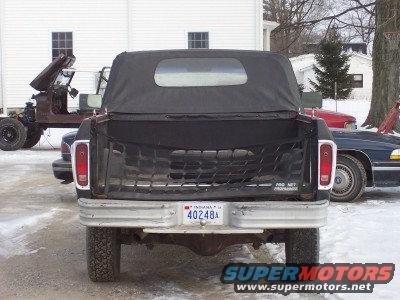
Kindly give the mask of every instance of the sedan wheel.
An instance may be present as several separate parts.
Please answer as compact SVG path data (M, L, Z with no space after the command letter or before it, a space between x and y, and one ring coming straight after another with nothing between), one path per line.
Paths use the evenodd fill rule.
M339 155L337 165L334 184L331 194L331 200L338 202L350 202L355 201L360 198L364 191L366 186L367 180L366 172L361 162L352 156L348 155Z
M342 164L338 165L337 164L335 179L334 183L333 194L344 196L348 195L354 187L355 182L354 181L354 175L352 171L348 166Z

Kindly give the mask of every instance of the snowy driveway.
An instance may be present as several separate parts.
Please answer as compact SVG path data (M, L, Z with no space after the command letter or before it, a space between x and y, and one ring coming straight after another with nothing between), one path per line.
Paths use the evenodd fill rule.
M73 185L62 185L52 177L51 162L59 157L58 151L33 150L10 153L0 152L0 299L35 297L50 299L59 298L106 298L125 297L146 298L207 299L236 298L232 286L224 286L219 283L220 272L225 264L232 261L251 262L282 262L281 246L270 246L254 252L251 247L232 247L214 257L199 257L182 247L170 246L157 246L150 252L144 247L132 247L126 246L122 248L122 277L119 283L95 284L87 279L84 246L85 233L83 227L78 224L76 203ZM400 225L400 189L368 190L363 201L355 204L332 204L329 210L329 225L321 231L321 254L323 262L393 262L400 266ZM311 299L365 298L377 298L396 299L400 289L400 280L397 272L393 281L387 286L376 286L374 295L339 295L329 296L313 295ZM258 295L263 299L272 299L278 297L273 295ZM308 295L299 296L293 295L288 298L299 298L310 299ZM248 298L255 298L249 294Z

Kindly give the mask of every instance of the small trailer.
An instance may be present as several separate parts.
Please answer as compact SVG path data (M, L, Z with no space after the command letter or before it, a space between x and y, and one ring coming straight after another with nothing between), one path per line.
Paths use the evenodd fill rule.
M87 105L87 100L88 94L79 94L79 91L71 87L71 82L77 70L71 69L75 61L75 57L69 57L61 55L51 63L31 82L30 86L39 92L34 94L21 113L11 113L6 117L0 118L0 149L4 151L14 151L23 148L31 148L38 143L44 131L49 128L78 128L83 120L93 114L93 109ZM96 94L99 95L107 82L107 77L108 67L104 67L99 73L99 78L97 86ZM68 96L75 98L79 95L79 109L75 112L68 112Z

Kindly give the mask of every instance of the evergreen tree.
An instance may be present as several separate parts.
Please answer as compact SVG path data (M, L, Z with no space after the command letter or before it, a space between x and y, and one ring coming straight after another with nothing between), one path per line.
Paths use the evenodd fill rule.
M324 98L335 98L335 82L337 85L337 95L338 99L344 99L348 98L352 90L352 77L348 73L350 67L349 62L349 56L343 53L343 46L337 33L335 30L330 36L320 43L319 48L319 53L316 54L316 59L318 66L314 66L313 69L316 75L317 82L310 81L315 90L322 93Z

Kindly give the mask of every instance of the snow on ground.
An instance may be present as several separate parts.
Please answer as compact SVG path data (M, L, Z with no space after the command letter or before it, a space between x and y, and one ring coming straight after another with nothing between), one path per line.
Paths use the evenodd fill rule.
M17 255L31 254L36 252L40 249L32 250L27 247L29 243L28 236L33 234L46 227L51 219L52 219L58 210L52 208L49 212L23 216L6 220L0 221L0 255L6 258Z
M43 177L43 173L46 173L51 172L51 163L60 157L59 151L52 151L46 150L33 149L10 152L0 151L0 180L1 186L0 209L0 257L10 257L16 255L28 254L37 250L28 248L29 240L29 236L46 227L57 212L56 208L41 207L34 202L29 204L28 199L34 195L40 193L49 186L49 182ZM50 189L53 194L57 189ZM18 203L12 200L17 199ZM44 166L39 169L39 165ZM35 178L33 183L31 178ZM10 203L16 203L11 206Z
M62 128L50 128L45 131L40 141L35 147L35 148L46 149L56 149L60 148L61 144L61 140L63 135L73 131L76 131L78 129Z
M337 104L337 112L345 113L352 116L356 118L359 129L366 119L368 115L371 103L370 101L365 100L355 100L351 99L345 100L340 100L336 101L332 99L325 99L323 102L323 106L322 108L327 110L336 111L336 102Z
M17 151L5 152L0 150L0 170L2 170L2 163L8 163L13 162L20 166L23 166L27 164L31 165L36 164L42 162L50 162L50 166L52 161L56 159L61 155L59 151L46 151L46 147L40 148L42 147L36 147L38 148L33 148L29 150L21 150ZM0 179L2 175L0 172Z
M379 200L379 194L376 199L353 204L331 204L328 217L328 226L321 229L321 260L322 262L379 263L394 263L400 267L400 255L399 251L400 241L400 199L395 196L400 193L400 188L394 189L389 189L397 199L386 201ZM400 279L397 271L394 278L388 285L376 285L373 297L391 299L395 299L400 291Z
M398 267L400 264L400 255L399 251L400 241L400 188L392 188L388 189L369 189L366 194L366 201L354 203L331 203L328 212L328 225L320 230L320 259L321 263L395 263ZM362 295L362 298L379 299L398 299L398 295L400 291L400 278L397 270L393 279L388 285L376 285L372 295ZM274 258L278 262L284 262L284 245L266 245L265 248ZM333 299L360 299L362 294L338 294Z

